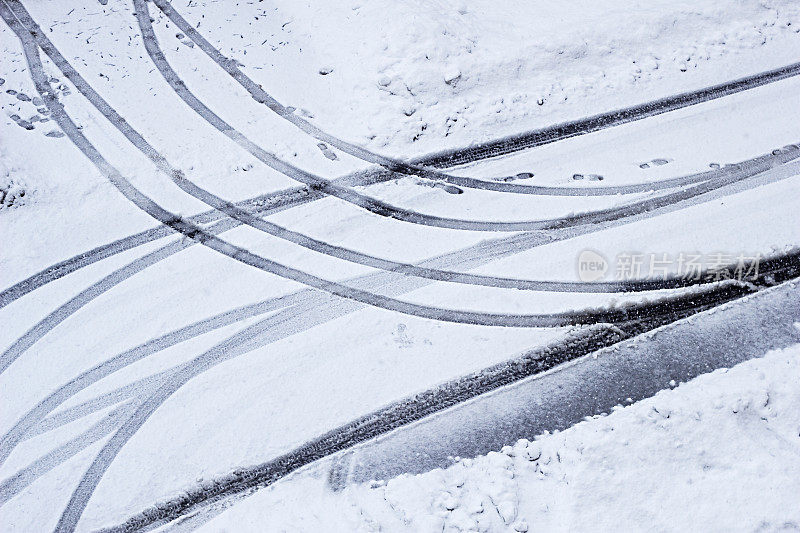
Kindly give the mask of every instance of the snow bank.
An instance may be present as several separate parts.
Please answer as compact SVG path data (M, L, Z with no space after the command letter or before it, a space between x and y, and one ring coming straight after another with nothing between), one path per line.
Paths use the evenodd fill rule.
M374 488L362 487L350 488L342 498L359 501L364 526L374 521L388 530L444 531L505 531L510 524L514 530L725 530L774 530L786 525L800 525L800 511L796 498L800 491L800 389L800 344L732 368L708 374L604 417L596 417L563 432L542 436L472 460L464 458L449 468L417 476L402 476Z
M229 525L239 530L258 530L266 522L276 530L379 531L609 531L736 531L773 530L800 525L800 510L796 500L800 487L800 344L724 370L715 371L630 406L616 408L609 416L596 416L564 431L526 440L474 459L458 459L450 468L363 485L352 486L333 494L309 474L292 477L239 504L239 512L224 513L205 525L207 530L218 531Z
M249 73L286 104L310 110L318 123L331 131L377 148L413 151L442 149L442 141L454 146L628 105L647 99L736 78L797 60L800 49L800 3L793 0L745 0L721 2L710 0L588 0L520 2L513 0L386 0L368 2L349 0L342 2L282 2L270 10L257 3L231 10L213 2L175 2L176 7L227 53L244 63Z

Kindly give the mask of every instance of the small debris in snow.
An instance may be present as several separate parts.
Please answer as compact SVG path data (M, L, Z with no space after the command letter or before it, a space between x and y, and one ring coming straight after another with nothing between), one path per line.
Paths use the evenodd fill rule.
M518 532L523 533L527 532L529 528L526 520L522 519L517 521L512 526L514 530Z
M462 74L459 68L454 65L450 65L445 69L444 74L444 80L446 84L452 85L459 79L461 78Z

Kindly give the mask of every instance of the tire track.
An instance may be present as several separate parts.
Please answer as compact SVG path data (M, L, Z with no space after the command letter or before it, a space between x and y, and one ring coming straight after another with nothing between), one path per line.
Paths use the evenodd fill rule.
M42 419L24 436L23 441L27 440L52 431L93 414L107 408L147 394L162 380L167 376L171 369L155 373L127 384L55 413Z
M509 137L474 147L440 153L428 159L424 165L409 163L380 155L332 136L287 109L239 69L235 60L227 58L208 41L174 9L168 0L153 0L154 4L190 39L212 60L233 78L258 102L311 136L359 159L379 165L391 171L436 180L441 180L461 187L526 194L580 195L611 194L646 191L645 184L629 186L592 188L595 193L589 193L579 188L529 186L511 183L488 181L442 173L431 167L451 167L471 161L503 155L653 116L733 94L800 74L800 62L777 69L691 92L680 94L634 106ZM145 4L145 14L150 18Z
M17 444L45 420L47 415L74 395L104 378L134 363L173 346L209 332L234 324L240 321L293 305L307 296L309 291L305 291L281 297L269 299L222 313L173 331L125 351L101 363L82 373L54 391L25 414L15 424L0 440L0 464L4 463Z
M684 306L674 307L666 313L656 312L644 317L637 323L602 324L586 328L573 335L544 347L532 350L517 358L451 381L422 393L399 401L366 415L310 441L290 452L256 466L237 469L230 474L204 483L200 486L184 492L175 499L159 503L118 526L101 530L108 533L150 530L185 515L200 507L257 488L262 488L306 465L439 411L532 375L546 371L568 361L612 345L641 333L743 296L747 293L735 291L723 291L707 298L687 299ZM762 287L800 276L800 252L796 251L777 259L761 275L757 284Z
M201 355L191 362L181 366L171 379L158 388L130 417L108 441L84 474L62 514L55 531L73 531L94 490L107 469L124 446L164 401L195 376L228 359L242 354L248 349L242 342L242 337L248 341L259 335L264 328L264 323L258 323L233 336ZM269 317L264 322L274 321L274 317ZM347 302L351 307L355 308L355 302ZM319 316L325 317L320 311L316 310Z
M23 44L30 71L38 92L48 106L54 119L68 137L128 200L155 219L207 247L242 263L313 288L347 299L388 310L422 318L458 323L504 327L553 327L629 320L646 310L652 309L652 305L634 305L624 308L612 308L590 313L573 311L560 313L518 315L503 313L488 313L465 311L427 306L398 300L317 277L250 252L205 232L199 227L167 211L136 188L109 163L102 156L75 125L53 93L43 69L36 44L30 35L12 15L7 6L7 1L3 0L3 13ZM669 305L672 299L667 297L659 305ZM736 180L727 176L723 181L731 182Z
M163 157L142 137L130 127L119 127L126 122L79 76L46 38L39 38L39 44L46 46L50 56L56 59L59 67L78 88L140 151L146 155L183 190L207 204L245 224L269 234L318 252L352 262L379 269L388 270L407 275L415 275L440 281L525 290L549 290L587 292L628 292L680 287L690 285L683 279L632 282L623 284L611 283L586 284L563 282L531 281L466 274L449 271L438 271L422 268L409 264L386 260L323 242L263 220L195 186L183 177L181 172L170 166ZM183 91L183 83L175 79L174 73L161 55L152 57L163 74L177 92ZM144 34L152 35L152 27L141 3L137 2L137 15ZM184 100L201 112L207 109L189 93L184 95ZM562 223L560 219L542 223L545 226ZM683 182L696 180L696 175L678 179ZM29 28L36 27L29 16L25 16L25 23L30 23ZM714 173L703 173L699 175L701 179L708 179ZM580 223L577 218L570 223Z
M350 261L373 267L410 275L416 275L442 281L527 290L573 290L589 292L606 291L612 292L674 288L694 284L692 280L676 278L671 280L655 280L621 283L598 283L594 286L565 282L530 281L465 274L449 271L435 271L407 264L388 261L324 243L262 220L194 185L175 169L113 110L100 96L95 93L48 41L52 57L60 58L59 67L79 89L137 148L151 158L161 171L170 176L176 184L191 195L246 224L278 237L319 252ZM102 293L104 288L115 285L158 260L182 249L186 244L176 243L176 247L168 252L162 249L147 256L122 272L117 271L78 295L46 317L13 344L0 358L0 372L4 371L7 367L39 339L84 305ZM629 215L638 209L649 210L684 197L688 193L709 190L700 186L656 199L652 199L622 207L597 212L592 216L578 216L552 221L550 225L560 227L613 219L621 212Z
M467 220L429 215L401 208L359 193L347 188L334 186L328 181L281 160L252 141L216 114L196 97L187 87L167 61L157 43L146 2L142 0L133 0L134 10L142 35L145 48L152 61L164 79L173 90L193 111L207 122L253 156L271 168L293 179L309 185L316 185L325 193L378 215L416 224L457 230L478 231L524 231L546 229L560 223L560 219L510 222ZM99 95L88 93L88 87L83 88L78 88L89 100L100 99ZM52 43L45 45L45 38L38 38L39 45L49 56L53 57L45 46L52 47ZM61 69L73 83L79 82L77 74L75 80L70 79L70 73L59 64ZM116 116L112 118L106 115L115 124L122 119ZM22 22L28 23L27 19Z
M303 312L323 305L323 299L305 290L282 298L278 302L270 300L221 314L162 336L123 353L87 371L52 393L35 407L26 413L0 441L0 465L5 460L16 445L38 424L42 424L45 416L76 393L112 373L152 354L194 337L243 319L276 309L276 304L281 303L286 307L299 301L304 307ZM425 263L433 267L446 265L469 269L512 254L522 249L529 249L547 243L563 240L617 226L684 208L688 206L676 204L629 220L621 219L604 227L590 226L579 228L567 228L547 236L532 233L484 242L478 245L429 260ZM406 279L400 284L383 273L375 273L358 278L352 282L364 288L393 287L396 291L407 292L424 285L418 281ZM306 316L302 314L294 314L297 319L290 330L296 334L317 325L302 321ZM697 198L685 203L691 205L724 196L725 191L705 194L714 198ZM329 307L337 300L327 297L324 304ZM341 314L329 315L326 321L338 318Z
M194 188L180 180L178 184L188 193L247 225L320 253L363 265L410 275L415 275L441 281L526 290L560 290L593 292L606 291L610 292L652 290L686 286L685 280L676 279L665 282L638 282L621 287L617 284L606 284L588 285L577 283L556 283L537 281L522 281L513 279L471 275L448 271L433 271L408 264L390 261L328 244L259 219L198 188ZM157 46L146 5L142 0L134 0L137 17L150 55L162 75L187 104L210 121L220 121L220 130L230 130L229 126L210 111L191 94L166 61ZM585 216L578 216L539 222L538 230L583 223ZM158 154L140 135L126 135L144 154ZM678 178L673 181L683 183L707 180L714 176L715 172L706 172L686 177ZM608 216L614 217L618 210L630 207L624 206L597 212L598 218L590 218L587 222L596 222ZM168 165L162 156L158 155L154 162L165 172L172 176L180 172ZM85 87L81 91L87 98L101 100L100 96ZM113 123L122 122L122 118L115 114L105 116ZM89 86L76 74L75 79L70 78L76 85ZM65 73L73 69L64 61L59 65ZM46 45L53 49L53 57L61 57L48 40ZM652 205L647 201L633 205L629 208ZM103 101L99 109L109 106ZM45 39L40 39L39 44L45 44ZM670 197L664 201L672 201Z
M691 101L695 103L721 97L796 75L794 64L779 69L722 84L691 93L687 93L645 104L554 126L470 147L442 152L409 160L412 164L425 167L444 167L467 163L489 157L495 157L580 135L681 108L685 102ZM0 292L0 308L43 285L96 261L168 234L169 230L159 227L136 235L97 248L56 264ZM187 33L213 60L226 65L230 62L216 50L167 3L158 5L176 25L181 25ZM645 192L653 188L669 184L666 182L637 184L632 192ZM599 194L614 194L625 192L614 187L591 188ZM380 182L391 178L391 174L384 174ZM286 192L293 193L303 190L298 188ZM674 182L669 185L680 186L681 182ZM136 242L126 240L136 238Z
M39 478L114 431L122 420L133 412L137 404L136 399L114 409L100 420L85 431L37 459L8 478L0 483L0 506L4 505L17 494Z
M440 281L464 284L524 290L545 291L594 292L633 292L682 287L694 284L689 280L678 278L663 280L635 281L623 283L603 283L555 282L540 280L523 280L429 269L410 264L387 260L324 242L264 220L192 184L137 132L131 128L117 126L126 122L102 97L90 88L88 84L65 60L45 36L36 40L48 55L55 60L59 68L76 86L79 90L138 149L152 160L163 173L170 177L185 192L244 224L268 234L317 252L350 262L378 269ZM145 3L141 0L134 0L137 18L147 43L151 43L148 52L159 70L170 85L190 107L221 131L235 131L186 90L184 84L173 71L156 45ZM563 218L541 221L533 229L546 229L583 223L582 216L576 216L569 220ZM705 172L676 179L682 183L694 181L706 181L722 173ZM22 21L29 28L38 28L29 16ZM611 217L622 207L599 212Z
M409 160L412 164L425 167L438 167L458 165L489 157L494 157L588 133L646 117L640 111L652 116L658 113L651 110L663 108L667 112L684 106L672 107L675 103L689 101L696 94L704 101L732 94L794 75L793 65L780 69L704 89L696 93L689 93L641 105L639 110L629 108L547 128L475 146L443 152ZM167 235L171 232L161 226L99 247L58 263L0 292L0 308L45 284L102 259ZM202 49L213 58L227 64L228 60L217 51L166 2L160 6L174 23L180 24ZM598 194L615 194L629 192L642 192L667 186L680 186L684 182L668 180L662 182L637 184L630 188L604 187L587 189ZM288 194L309 193L308 188L296 188L284 192ZM196 222L200 223L217 218L205 212ZM353 181L353 186L372 182L368 177L361 181ZM377 181L391 180L392 174L382 174ZM538 194L548 194L545 189ZM566 189L563 194L571 194ZM582 194L578 188L576 194Z
M50 282L61 278L84 267L117 254L174 234L174 230L161 225L92 249L50 266L0 292L0 309L25 295ZM324 195L304 186L266 194L234 204L244 209L251 209L254 214L264 216L322 198ZM218 221L226 215L216 210L210 210L189 218L193 223L204 224ZM337 179L346 180L361 184L371 181L367 176L358 180L353 180L354 175ZM383 175L379 181L390 180L390 176Z
M138 204L144 208L148 208L157 215L163 214L155 208L161 209L149 199L134 189L129 183L125 183L123 178L111 167L114 172L109 174L109 178L115 181L111 181L116 185L134 201L138 201ZM176 229L183 230L187 233L189 233L192 238L203 239L204 244L211 246L213 244L221 247L213 237L204 236L199 228L190 225L187 227L182 224L188 224L178 219L168 218L168 213L165 222L170 223L177 227ZM234 249L234 253L239 255L237 259L242 260L242 254L248 253L240 249ZM103 166L108 164L103 160L95 161L99 168L109 169ZM31 71L36 70L34 67L41 69L41 65L31 60ZM73 134L77 131L72 124L72 130L68 127L71 125L67 122L65 130L71 131ZM78 138L82 143L75 142L81 144L85 149L88 142L84 139ZM39 92L49 97L52 99L52 95L46 90ZM87 149L88 153L93 155L97 153ZM37 89L42 87L37 83ZM328 283L328 288L334 284ZM74 143L76 138L72 137ZM224 249L230 251L229 247ZM251 258L245 256L246 260ZM38 51L35 51L37 55L38 60ZM93 150L92 145L88 145ZM629 316L626 312L625 317ZM361 302L368 304L370 302ZM54 105L53 102L48 102ZM337 293L330 291L334 294ZM260 263L263 265L266 263Z
M33 431L34 424L43 425L46 415L73 395L108 375L151 354L193 337L234 322L273 309L273 300L264 302L219 315L148 342L95 367L61 387L24 416L0 441L0 464L5 459L16 444L25 438L26 432ZM555 235L546 238L540 235L526 234L515 236L513 242L503 239L482 243L478 246L451 253L428 261L431 266L454 265L464 268L475 268L480 265L512 254L521 247L526 249L558 240L568 239L578 235L598 231L605 228L589 227L577 229L567 229ZM316 325L345 315L339 311L331 314L330 308L338 301L334 298L304 291L284 297L282 303L287 306L298 302L292 312L293 321L281 336L270 338L270 342L291 334L297 334ZM405 278L399 284L385 273L375 273L356 278L353 282L366 289L374 290L378 287L392 287L395 292L407 292L425 285L425 281ZM324 305L328 309L325 321L309 322L308 313ZM661 211L671 212L686 206L671 206ZM86 412L73 412L70 417L84 416ZM614 225L621 225L631 223L623 218ZM764 263L769 268L774 260L767 259ZM690 204L695 204L705 200L696 199ZM263 341L251 349L263 346ZM655 216L654 212L643 218ZM262 324L265 328L273 324Z

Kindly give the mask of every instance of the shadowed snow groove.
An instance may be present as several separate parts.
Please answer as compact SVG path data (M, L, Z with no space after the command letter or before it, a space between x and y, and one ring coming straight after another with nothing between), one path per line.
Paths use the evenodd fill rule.
M218 500L271 484L301 467L375 437L503 386L546 371L566 362L615 344L639 334L738 298L746 293L724 293L705 298L686 298L683 306L674 306L671 312L647 314L636 320L613 324L601 324L585 328L547 346L529 351L516 358L451 381L424 392L394 403L329 432L288 453L257 466L238 469L226 476L203 482L199 487L184 492L175 499L160 503L132 517L121 525L101 530L106 533L128 532L149 530L172 521ZM800 253L795 252L776 259L763 270L757 282L759 287L765 287L798 277L800 273Z
M691 92L684 93L642 104L508 137L495 141L467 148L445 151L428 157L424 163L406 162L380 155L332 136L295 114L277 101L238 68L235 60L227 58L209 42L173 8L168 0L153 0L154 4L191 40L259 102L309 135L359 159L380 165L392 171L437 180L442 180L461 187L529 194L584 195L625 193L650 190L640 185L596 188L593 193L581 188L529 186L504 182L497 182L444 174L429 167L450 167L469 162L503 155L664 113L722 97L800 74L800 62L780 68ZM143 9L149 20L146 3Z

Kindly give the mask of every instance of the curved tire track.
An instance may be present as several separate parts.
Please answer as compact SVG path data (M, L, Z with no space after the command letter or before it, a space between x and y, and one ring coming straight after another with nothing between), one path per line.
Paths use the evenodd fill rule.
M211 59L243 87L255 100L311 136L359 159L382 166L390 171L444 181L461 187L526 194L578 195L611 194L647 191L646 184L592 189L593 193L581 188L529 186L503 182L493 182L441 173L432 167L450 167L471 161L499 156L664 113L733 94L800 74L800 62L773 70L691 92L684 93L642 104L505 138L478 146L443 152L428 158L424 166L413 162L409 163L380 155L332 136L288 110L239 69L235 60L227 58L208 41L174 9L168 0L153 0L154 4Z
M603 114L545 128L470 147L442 152L410 160L413 165L425 167L447 167L503 155L603 129L721 97L796 75L796 65L789 66L696 91ZM107 257L168 235L170 231L161 226L99 247L58 263L0 292L0 308L45 284ZM186 33L214 60L227 67L229 60L223 56L192 27L166 2L160 2L159 7L177 25L184 28ZM683 182L666 180L661 182L637 184L633 186L594 188L588 190L597 194L613 194L629 192L642 192L666 186L681 186ZM310 191L304 188L295 188L285 193L293 194ZM384 174L378 181L391 179L391 174ZM357 181L352 184L363 184L370 181L368 177L364 182ZM198 218L198 224L207 220ZM208 213L199 216L206 218ZM546 190L538 194L547 194Z
M50 110L53 118L69 138L113 185L132 203L155 219L207 247L242 263L264 271L340 297L384 309L423 318L458 323L506 327L554 327L628 320L653 307L632 305L623 309L610 309L594 312L571 312L519 315L503 313L487 313L455 310L428 306L401 301L320 278L294 268L286 266L243 249L206 232L201 228L167 211L136 188L109 163L102 156L75 125L55 96L43 68L36 44L26 29L13 17L4 0L2 10L23 44L30 71L38 92ZM716 188L744 177L737 174L736 178L727 177L714 184ZM670 298L664 298L663 305L670 304ZM713 190L712 185L705 190Z
M164 223L172 226L176 229L185 233L189 236L197 239L209 246L213 244L220 247L226 251L231 252L231 247L224 247L216 242L218 241L212 237L202 233L200 229L188 224L181 220L169 217L169 213L162 210L148 198L143 195L136 190L119 175L116 171L102 159L98 159L99 155L83 138L81 145L85 148L87 153L98 156L92 160L102 170L108 171L107 174L114 184L118 186L123 193L144 209L148 210L154 216L161 215L165 218ZM239 260L243 260L243 255L248 252L234 248L232 253L234 258ZM31 60L32 72L37 66L40 70L41 65ZM40 91L43 96L53 98L48 90ZM65 130L70 130L73 134L77 131L73 126L71 130L68 123ZM327 283L326 287L329 289L333 284ZM252 261L251 257L245 256L245 258ZM624 313L625 318L629 317L628 313ZM262 265L269 265L269 263L259 263ZM328 291L335 295L336 292ZM37 83L37 89L41 88ZM724 290L731 290L729 287ZM512 317L518 319L522 317ZM299 276L304 273L298 273ZM370 302L361 302L370 304ZM437 313L442 310L436 310ZM72 141L75 142L74 136ZM48 102L54 105L53 102Z
M606 291L611 292L673 288L692 284L692 280L675 279L617 283L599 283L592 285L564 282L531 281L491 277L427 269L412 265L385 260L327 244L260 219L230 203L219 198L196 186L184 177L181 172L171 167L168 162L117 114L71 67L46 38L38 40L49 48L59 67L79 89L138 149L144 153L183 190L204 202L248 225L313 250L346 260L381 269L443 281L528 290L580 290L588 292ZM37 340L99 294L149 265L187 246L183 243L176 243L171 250L161 249L106 277L75 297L42 320L18 340L0 356L0 373ZM599 212L551 221L548 226L560 227L611 220L621 213L626 216L666 205L700 192L707 192L715 180L708 180L705 184L669 195ZM138 16L141 24L144 12L140 10ZM38 31L32 30L33 37L40 35ZM12 3L13 8L21 6ZM176 83L178 91L181 85Z
M339 317L339 313L330 314L332 298L321 300L307 289L301 292L236 309L179 329L123 353L83 373L58 389L24 415L0 441L0 465L17 444L46 420L45 416L76 393L117 370L176 344L246 318L269 312L283 306L303 305L305 313L322 305L326 305L328 310L327 321ZM629 219L621 219L605 226L587 226L580 228L566 228L545 237L540 234L531 233L483 242L473 247L444 255L424 262L432 267L446 265L470 269L517 252L545 244L570 238L666 213L720 197L726 194L722 189L681 203L686 205L674 204L665 208ZM405 292L422 286L421 280L404 279L401 287L384 273L375 273L358 278L352 281L366 288L382 286L395 288ZM297 321L290 329L295 333L304 331L316 324L309 322L305 314L295 314ZM739 185L739 190L729 191L727 195L750 187Z
M724 292L706 298L683 301L686 305L674 307L667 313L657 312L643 317L638 321L589 327L574 335L545 347L532 350L517 358L451 381L435 388L391 404L331 431L281 456L256 466L238 469L226 476L205 482L199 487L186 491L176 498L156 505L116 526L101 531L117 533L148 530L172 521L210 503L256 488L262 488L306 465L477 396L535 374L546 371L558 365L633 337L638 334L717 306L746 294L738 291ZM762 273L757 283L761 288L800 276L800 252L796 251L774 261Z
M291 178L306 184L319 187L321 191L378 215L416 224L457 230L476 231L525 231L546 229L559 226L563 219L540 220L510 222L467 220L429 215L397 207L377 199L360 194L348 188L335 186L326 180L296 167L278 158L253 142L211 110L190 91L168 62L157 43L146 2L142 0L133 0L134 10L142 35L145 49L161 75L174 91L195 113L254 157L275 170ZM99 95L87 93L88 87L84 89L78 88L89 100L100 99ZM45 38L39 38L38 42L49 56L53 57L45 46L51 47L53 44L45 44ZM73 83L79 83L80 79L72 80L70 72L59 66ZM120 118L107 117L116 125ZM581 216L575 216L575 220L581 220Z

